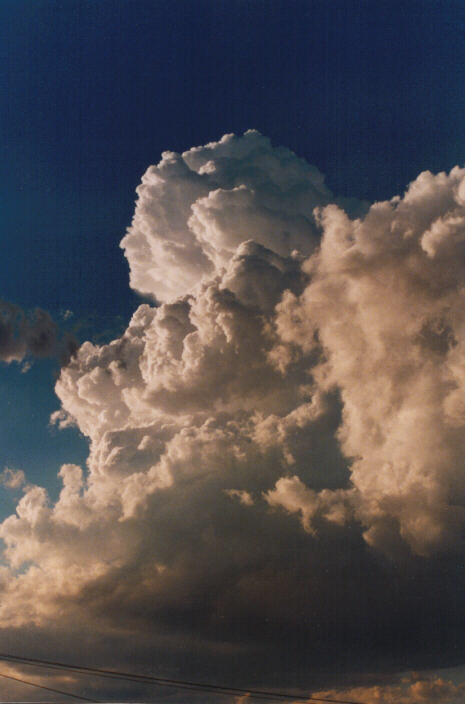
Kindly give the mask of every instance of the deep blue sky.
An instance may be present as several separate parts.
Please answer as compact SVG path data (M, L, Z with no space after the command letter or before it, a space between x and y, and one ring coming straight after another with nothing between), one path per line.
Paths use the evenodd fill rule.
M464 120L465 116L465 6L462 0L365 0L2 0L0 7L0 115L2 139L0 224L4 255L0 258L2 297L27 307L43 306L56 315L68 308L87 326L81 336L117 329L139 302L128 289L128 269L118 244L132 216L136 187L144 170L166 149L181 150L219 138L221 134L255 128L316 164L327 176L328 185L338 194L380 200L401 191L422 169L443 170L465 162ZM53 475L63 461L83 460L86 446L67 433L51 435L47 429L47 414L56 407L50 364L40 363L28 374L20 375L17 368L0 367L0 470L5 464L21 466L35 479L42 470Z

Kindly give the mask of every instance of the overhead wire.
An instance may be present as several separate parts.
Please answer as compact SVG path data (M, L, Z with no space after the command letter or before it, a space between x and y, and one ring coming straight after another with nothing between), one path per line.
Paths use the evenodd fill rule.
M43 685L26 680L16 677L0 672L0 677L4 678L37 688L73 698L82 701L93 702L91 703L98 704L98 700L89 698L82 695L78 695L65 691Z
M111 670L71 664L34 658L29 658L8 653L0 653L0 659L6 660L49 669L65 670L82 674L90 674L105 678L116 679L180 689L186 689L191 691L206 692L232 696L246 696L257 699L265 699L271 701L291 701L295 703L302 702L323 702L331 704L364 704L358 701L319 697L308 695L298 695L282 692L275 692L266 690L248 689L229 686L153 676L115 670Z

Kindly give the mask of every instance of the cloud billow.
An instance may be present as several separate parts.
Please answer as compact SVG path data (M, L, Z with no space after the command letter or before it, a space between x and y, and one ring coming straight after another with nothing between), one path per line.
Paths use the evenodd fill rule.
M147 169L137 190L138 199L132 224L121 244L131 267L131 285L137 290L164 302L191 293L204 276L212 276L230 261L239 246L249 239L286 258L295 249L306 255L312 251L317 241L317 231L313 215L313 207L331 202L331 194L318 170L285 148L272 148L268 139L252 129L242 137L227 134L219 142L192 149L182 154L165 152L160 163Z
M62 493L53 506L42 488L28 484L16 510L0 527L8 565L3 567L0 624L13 629L67 622L72 629L87 623L102 635L130 631L159 652L170 672L182 647L185 670L211 674L209 666L238 681L330 686L329 660L343 672L438 666L465 646L458 624L465 610L455 552L461 548L465 515L465 479L462 460L465 436L464 307L465 171L456 167L450 174L421 174L402 197L375 204L360 218L333 197L317 169L254 131L177 154L169 152L143 176L133 222L122 242L131 270L131 285L158 303L140 305L123 336L101 347L85 342L61 373L55 389L63 405L55 420L76 426L89 438L88 472L72 464L61 467ZM425 634L438 624L437 643L425 653Z

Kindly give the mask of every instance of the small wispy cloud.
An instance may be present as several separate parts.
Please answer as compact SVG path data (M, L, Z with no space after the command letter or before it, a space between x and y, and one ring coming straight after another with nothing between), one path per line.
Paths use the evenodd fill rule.
M16 469L5 467L3 471L0 474L0 483L4 485L5 487L13 489L17 489L24 486L26 482L25 475L24 471L20 469Z

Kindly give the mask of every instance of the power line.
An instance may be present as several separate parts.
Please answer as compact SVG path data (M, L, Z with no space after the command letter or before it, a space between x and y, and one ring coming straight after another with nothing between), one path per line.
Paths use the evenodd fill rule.
M66 670L82 674L91 674L105 678L125 680L135 682L182 689L188 689L192 691L200 691L226 695L246 695L250 697L278 701L291 701L297 703L300 695L293 695L288 693L263 690L241 688L224 685L220 685L152 676L121 671L96 668L34 658L28 658L6 653L0 653L0 659L7 660L44 668ZM313 701L334 704L364 704L358 701L316 697L310 695L300 699L301 702Z
M77 695L64 691L29 681L9 675L0 672L0 677L16 681L27 685L45 690L59 694L83 701L92 702L95 704L99 701L97 700L88 698L84 696Z

